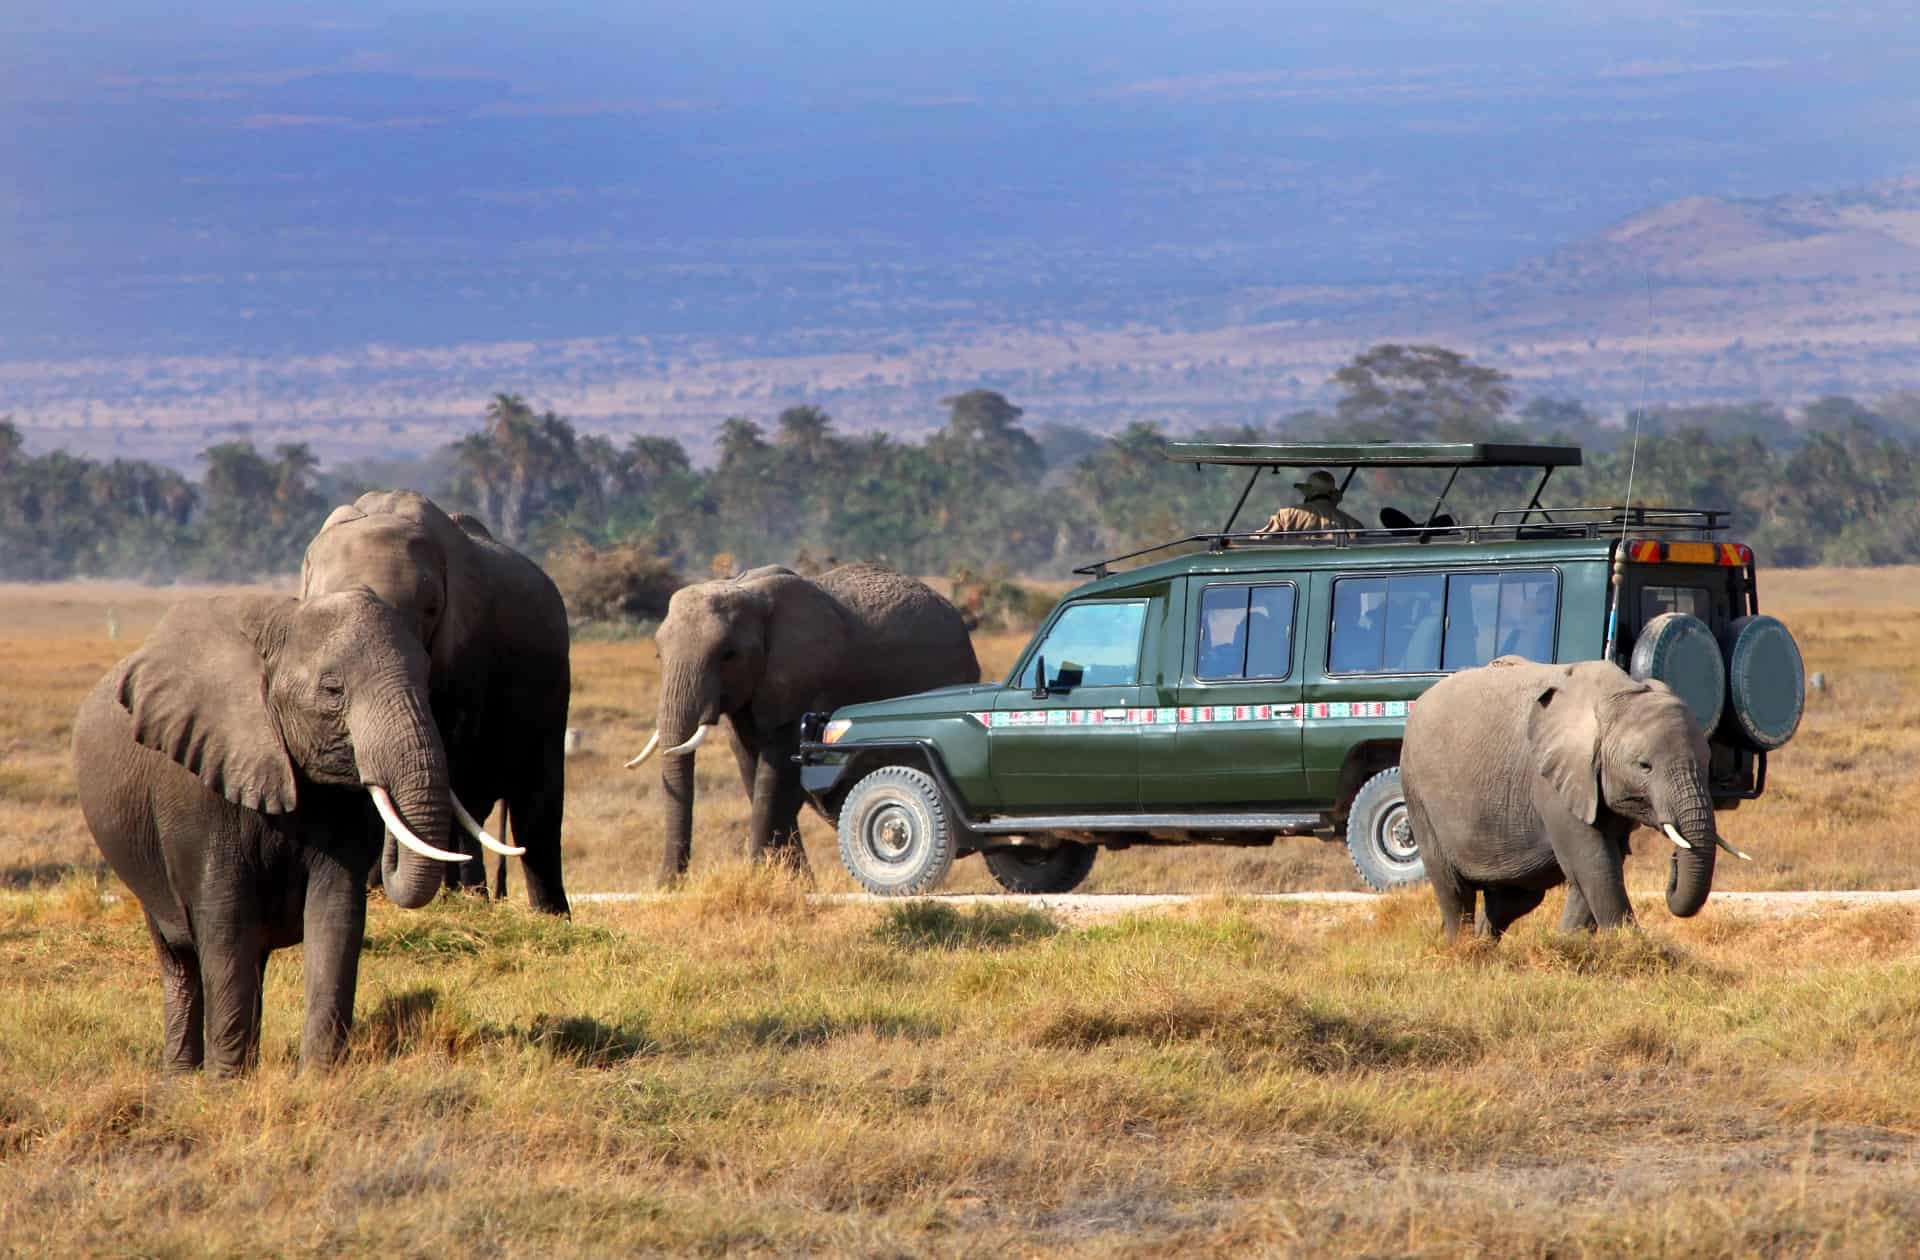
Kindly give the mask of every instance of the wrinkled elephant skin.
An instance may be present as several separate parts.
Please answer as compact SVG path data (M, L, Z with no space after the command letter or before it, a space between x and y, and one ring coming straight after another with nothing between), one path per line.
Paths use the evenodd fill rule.
M963 618L954 606L919 581L874 564L848 564L811 579L774 565L727 580L698 583L675 593L655 639L662 667L657 725L667 820L662 880L670 883L685 873L690 859L694 794L692 754L678 750L725 718L739 772L752 803L748 854L756 860L770 856L806 869L797 829L802 794L795 755L802 714L979 679L979 668Z
M561 858L565 735L570 689L569 634L564 601L548 576L524 556L492 539L481 523L463 515L450 516L422 495L411 491L377 491L333 511L307 550L302 569L302 598L365 587L400 611L429 656L431 710L445 743L454 792L470 815L482 821L504 800L513 842L527 851L521 858L530 905L550 913L568 913ZM458 830L455 841L475 859L447 872L449 883L484 885L484 870L477 841ZM505 896L507 868L503 859L496 875L495 895Z
M1571 884L1562 929L1612 927L1633 922L1623 876L1629 836L1636 825L1652 828L1673 858L1666 899L1675 916L1697 914L1710 893L1718 838L1707 781L1708 745L1683 701L1663 684L1638 682L1610 662L1545 665L1503 657L1488 666L1456 673L1434 685L1414 706L1407 723L1401 766L1411 826L1442 913L1443 929L1450 940L1470 921L1481 935L1497 938L1513 921L1539 905L1549 887ZM1476 897L1485 903L1476 921Z
M163 974L166 1066L236 1072L251 1066L258 1053L264 973L270 951L304 942L306 1016L301 1061L319 1066L338 1057L351 1024L370 870L382 856L382 825L371 795L382 790L410 836L385 862L387 896L404 907L425 905L443 885L442 863L424 854L446 849L450 809L444 750L426 707L427 658L395 611L363 591L306 601L260 596L189 599L171 609L140 648L117 665L83 701L75 723L73 751L81 808L97 846L142 905Z

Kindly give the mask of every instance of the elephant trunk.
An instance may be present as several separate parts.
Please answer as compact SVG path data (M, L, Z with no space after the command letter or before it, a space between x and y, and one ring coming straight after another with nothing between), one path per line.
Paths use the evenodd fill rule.
M384 789L401 824L428 848L446 851L451 827L452 801L446 755L436 728L422 698L415 696L411 688L401 687L399 698L379 703L348 719L361 781L371 789ZM381 880L388 899L405 908L418 908L430 902L445 883L445 864L396 841L391 821L381 852Z
M690 861L694 798L694 776L695 758L692 751L661 753L661 779L665 802L665 833L660 882L670 884L685 874ZM694 738L711 719L705 712L700 675L692 669L671 670L664 676L655 735L670 750Z
M1711 800L1699 773L1688 768L1674 786L1675 807L1670 815L1676 828L1692 847L1686 851L1675 850L1672 855L1666 894L1669 911L1677 917L1689 917L1698 913L1708 899L1714 873L1718 840Z

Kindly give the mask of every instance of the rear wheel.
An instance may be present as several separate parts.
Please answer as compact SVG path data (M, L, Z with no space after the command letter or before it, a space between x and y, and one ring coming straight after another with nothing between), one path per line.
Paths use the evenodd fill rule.
M838 833L840 854L847 870L866 890L880 896L905 896L929 892L944 880L954 861L954 836L944 799L935 780L926 772L911 766L883 766L864 777L849 791L839 811Z
M1425 879L1424 864L1415 843L1398 766L1376 774L1361 787L1350 808L1347 829L1347 843L1352 861L1363 880L1372 888L1381 892Z
M1063 893L1078 887L1088 875L1097 855L1097 846L1063 841L1054 847L1016 846L988 850L983 853L984 860L994 879L1009 892L1024 894Z

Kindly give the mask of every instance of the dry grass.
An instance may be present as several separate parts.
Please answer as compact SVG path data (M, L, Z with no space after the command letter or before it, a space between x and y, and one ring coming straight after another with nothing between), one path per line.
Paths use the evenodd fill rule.
M0 898L0 1251L25 1254L719 1254L1877 1256L1907 1251L1920 1219L1920 911L1888 907L1768 921L1723 912L1672 921L1644 871L1640 935L1559 937L1557 896L1496 947L1443 945L1422 890L1343 912L1236 900L1238 889L1352 886L1342 852L1304 840L1264 850L1146 851L1103 857L1097 887L1220 891L1179 911L1088 926L996 908L822 906L791 880L731 863L746 812L724 748L704 755L696 877L687 892L651 905L581 907L572 924L457 899L414 914L375 904L348 1066L328 1077L296 1075L301 957L279 954L268 976L264 1067L243 1083L158 1077L160 988L136 907L91 873L63 747L77 697L153 621L167 595L116 592L124 638L107 640L100 600L73 588L0 594L0 865L15 888ZM1916 858L1893 824L1914 810L1911 635L1920 629L1920 583L1887 573L1769 575L1765 594L1833 684L1775 769L1769 800L1727 818L1727 831L1762 857L1722 886L1914 886ZM618 768L648 727L653 653L645 641L582 645L573 711L590 744L570 766L569 883L577 889L644 886L657 860L656 783ZM821 887L847 887L823 826L807 833ZM1019 644L990 638L981 654L1000 668ZM977 863L965 863L960 886L987 887Z
M1763 575L1763 606L1794 626L1811 671L1824 671L1833 686L1814 698L1797 740L1772 762L1768 796L1722 819L1725 831L1757 861L1721 864L1717 888L1879 888L1920 886L1920 848L1903 844L1899 820L1920 815L1920 706L1920 569L1778 571ZM66 750L71 715L85 689L144 633L178 593L150 588L80 583L49 587L0 586L0 884L55 878L71 864L92 864L95 855L75 810ZM566 872L570 890L649 888L658 869L661 838L657 774L620 769L650 732L659 676L652 643L642 640L583 642L575 646L572 722L585 733L585 751L569 761ZM1266 848L1139 849L1101 855L1085 890L1231 892L1362 888L1341 846L1294 839ZM744 845L748 806L724 740L699 754L695 870L732 859ZM808 812L802 829L820 889L851 892L829 826ZM1026 639L1021 635L982 635L976 645L989 676L1002 675ZM980 861L971 858L958 866L947 887L954 891L997 891ZM1629 864L1635 888L1651 891L1665 879L1664 857ZM108 607L121 619L121 641L105 637Z
M0 1249L46 1254L951 1254L1888 1255L1920 1226L1920 912L1875 911L1728 933L1715 917L1676 923L1646 901L1647 934L1563 939L1537 914L1497 948L1441 946L1423 896L1407 893L1335 918L1223 898L1164 915L1075 929L1038 914L934 905L817 908L775 873L713 870L687 895L657 905L583 908L572 925L458 899L415 913L375 907L349 1064L328 1078L295 1074L301 966L294 951L270 970L263 1069L244 1083L157 1077L158 991L135 910L78 880L0 906Z

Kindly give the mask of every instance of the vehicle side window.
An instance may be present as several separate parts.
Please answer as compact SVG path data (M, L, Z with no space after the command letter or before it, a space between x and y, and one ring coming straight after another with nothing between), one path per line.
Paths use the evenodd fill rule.
M1147 609L1146 601L1079 603L1064 609L1015 681L1019 686L1034 687L1038 665L1043 658L1048 672L1048 689L1068 690L1078 686L1124 685L1138 681L1142 633Z
M1289 676L1291 663L1295 592L1291 584L1256 586L1234 584L1207 586L1202 594L1194 676L1202 680L1255 679L1278 680Z
M1334 622L1328 671L1335 674L1436 672L1440 667L1443 609L1446 581L1444 575L1425 574L1383 578L1343 578L1334 583Z
M1646 586L1641 589L1641 622L1643 626L1658 616L1668 613L1685 613L1713 625L1711 596L1705 588L1672 586Z
M1449 671L1482 665L1499 656L1515 655L1542 662L1553 660L1553 637L1558 575L1547 569L1494 574L1455 574L1448 577L1447 631L1442 667Z

